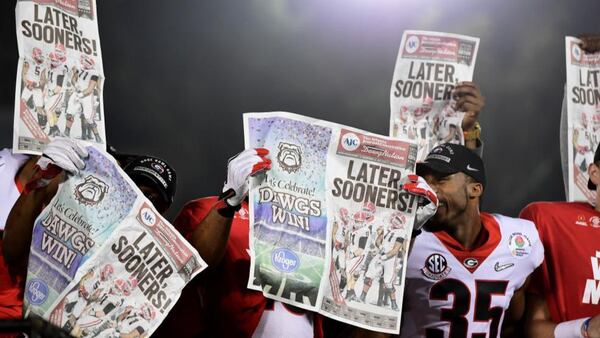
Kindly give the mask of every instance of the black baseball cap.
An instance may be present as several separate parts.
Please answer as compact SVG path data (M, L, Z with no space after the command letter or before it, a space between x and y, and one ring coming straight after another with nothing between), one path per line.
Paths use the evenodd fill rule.
M462 172L471 177L477 182L485 186L486 182L485 171L484 165L482 159L475 153L471 150L461 145L457 144L446 143L433 148L424 161L417 163L416 168L417 175L422 175L424 170L429 169L438 172L450 175L458 172Z
M123 167L123 169L134 182L139 183L142 181L150 183L152 187L157 189L164 201L170 205L173 201L176 189L176 172L170 165L163 160L155 157L142 155L136 157Z
M596 163L599 161L600 161L600 143L596 149L593 161ZM588 189L592 190L596 190L596 185L590 180L592 179L588 179Z

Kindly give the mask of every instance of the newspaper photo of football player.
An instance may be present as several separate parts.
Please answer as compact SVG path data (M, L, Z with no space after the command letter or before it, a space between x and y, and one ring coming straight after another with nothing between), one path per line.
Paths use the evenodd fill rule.
M106 264L100 269L95 269L91 270L82 278L77 287L70 292L65 298L64 305L64 313L67 314L66 321L62 326L67 330L71 330L73 328L75 321L79 318L86 307L92 302L98 300L99 297L102 291L109 289L114 270L113 266L110 264Z
M97 97L100 92L100 79L98 73L95 69L95 61L92 57L82 54L80 58L80 64L72 69L72 81L74 89L74 93L70 97L67 106L67 115L71 120L75 116L81 116L82 131L81 140L94 140L99 143L103 143L99 134L96 122L97 115L99 114ZM70 126L65 131L66 135L70 135Z
M97 336L110 324L106 324L114 321L120 313L126 297L130 296L133 289L137 287L137 280L133 277L126 279L119 278L113 281L108 293L104 293L99 299L91 301L84 309L80 317L76 318L71 334L76 337L80 337ZM65 327L67 330L69 327Z
M368 294L375 281L377 288L377 301L372 303L378 306L389 306L393 310L398 310L398 306L396 300L396 289L395 284L401 280L399 277L398 272L402 270L402 250L404 249L406 232L404 227L406 222L406 216L400 212L396 212L391 215L388 229L378 228L375 242L373 246L376 250L364 276L363 289L359 299L361 302L365 302Z
M56 43L55 50L49 53L50 66L47 71L46 78L46 82L44 88L44 113L46 117L49 128L48 132L48 136L62 136L57 125L59 117L64 107L64 86L67 81L68 68L65 63L66 61L66 53L64 45Z
M45 128L47 121L46 115L44 112L43 90L46 79L46 67L45 60L42 49L38 47L34 47L31 51L30 56L26 57L22 69L22 89L20 97L23 105L29 109L35 111L37 118L37 122L40 128Z

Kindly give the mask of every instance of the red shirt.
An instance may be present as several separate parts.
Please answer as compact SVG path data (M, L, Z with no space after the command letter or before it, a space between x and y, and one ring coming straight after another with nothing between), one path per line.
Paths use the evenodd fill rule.
M22 315L23 297L25 275L21 273L17 273L10 271L4 259L3 253L2 232L0 230L0 320L5 319L21 319Z
M595 211L589 204L580 202L537 202L529 205L521 211L520 217L533 221L538 229L540 237L545 249L545 260L536 273L530 285L530 290L545 296L552 320L557 323L595 315L600 313L600 250L600 212Z
M243 208L235 214L232 224L231 230L224 257L218 266L213 266L201 274L185 288L179 300L157 332L166 335L170 332L177 332L178 337L192 337L200 335L226 337L251 337L256 328L267 305L268 301L261 292L247 289L250 267L250 258L247 251L249 247L249 224L247 206L244 202ZM193 231L207 215L217 201L217 197L208 197L194 200L186 204L174 221L174 225L186 238L190 237ZM314 319L315 337L323 337L321 317L315 314Z

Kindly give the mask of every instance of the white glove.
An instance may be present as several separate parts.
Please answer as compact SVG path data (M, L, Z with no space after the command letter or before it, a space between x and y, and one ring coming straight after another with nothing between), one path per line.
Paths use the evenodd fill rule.
M248 193L248 178L253 175L261 171L271 169L271 160L266 157L270 151L264 148L254 148L245 150L228 160L227 181L224 183L223 192L227 203L232 206L239 206Z
M80 169L84 169L85 165L83 159L88 157L88 152L82 144L73 139L61 137L57 137L47 145L42 154L42 155L36 164L43 170L48 170L48 165L52 164L72 174L78 174Z
M36 164L36 172L30 181L26 185L25 191L31 191L48 185L48 183L63 171L65 171L71 174L76 174L86 166L83 160L88 156L88 151L78 141L68 138L58 137L48 143L42 154Z
M438 199L436 194L423 178L414 174L408 174L405 178L402 188L408 192L419 197L418 208L416 214L415 222L413 227L413 231L417 231L436 213L438 205Z

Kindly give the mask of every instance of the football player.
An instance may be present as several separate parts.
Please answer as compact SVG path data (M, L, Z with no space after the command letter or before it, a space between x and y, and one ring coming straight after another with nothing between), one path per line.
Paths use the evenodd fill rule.
M333 235L333 247L332 262L335 268L337 275L340 276L339 289L343 290L346 284L345 273L346 262L345 260L346 256L345 252L348 241L348 228L350 221L350 216L347 208L341 207L338 212L338 216L334 222L332 231Z
M94 133L95 140L98 144L102 142L95 121L96 103L95 92L99 91L99 77L98 72L94 70L95 63L94 59L89 56L82 54L80 58L81 67L73 72L73 76L72 80L74 84L75 92L69 99L67 113L72 117L82 112L84 119L81 123L85 123L86 128L90 130ZM84 133L81 138L85 140L90 139Z
M416 237L407 263L403 318L402 337L471 337L475 336L498 337L503 323L510 325L521 319L524 312L524 291L530 274L542 263L544 250L534 224L526 220L480 212L480 200L486 184L485 170L482 159L472 151L463 146L455 144L442 144L431 151L423 162L417 163L417 174L423 177L435 192L439 200L437 212L425 225L421 234Z
M353 216L353 229L349 236L350 238L348 247L346 252L347 258L346 271L347 289L345 297L348 300L356 300L356 296L354 290L355 284L365 263L366 251L369 247L371 238L371 229L366 223L369 216L368 212L363 211L355 212Z
M47 136L60 136L60 132L57 125L59 115L64 103L64 98L63 85L65 84L68 71L68 67L65 65L66 57L65 47L61 44L56 44L54 51L49 54L50 63L50 67L47 72L46 83L44 87L44 110L50 128Z
M397 276L398 266L402 256L401 251L404 247L404 239L406 235L404 228L406 217L402 212L397 211L392 214L389 221L389 229L377 239L379 251L377 256L375 256L365 275L365 280L362 293L359 299L364 302L373 281L381 281L379 289L379 294L377 303L378 307L382 305L384 298L391 298L391 306L393 310L398 310L394 285Z
M31 60L26 60L23 65L22 74L23 87L22 88L21 98L27 107L29 99L33 98L33 105L38 117L38 123L43 130L46 126L47 120L43 107L44 105L42 92L46 79L46 68L44 64L44 58L42 50L35 46L32 50Z
M79 317L86 306L91 302L96 301L103 290L109 290L110 286L110 280L114 272L114 267L110 264L106 264L101 268L99 273L94 269L91 270L81 279L77 288L71 292L65 297L64 306L65 312L68 316L70 324L69 323L66 329L70 330L73 326L74 320Z
M600 294L598 288L600 277L600 267L598 229L600 222L600 191L597 187L600 182L600 147L596 147L593 159L589 160L586 170L589 176L588 189L595 195L595 205L587 202L535 202L530 204L521 211L520 216L533 221L538 229L545 249L545 259L542 265L536 272L528 289L526 331L529 337L555 337L559 338L572 337L582 338L589 337L600 337ZM590 35L581 35L581 48L587 53L600 53L600 34ZM594 123L594 119L590 117L589 123Z

